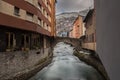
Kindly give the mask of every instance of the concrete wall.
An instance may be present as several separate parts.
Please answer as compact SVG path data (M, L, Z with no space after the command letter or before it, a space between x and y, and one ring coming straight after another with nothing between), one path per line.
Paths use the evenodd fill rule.
M120 78L120 61L119 63L120 59L120 8L119 10L120 4L120 0L96 0L96 4L97 8L96 7L97 13L97 52L99 55L107 71L110 78L110 80L119 80Z

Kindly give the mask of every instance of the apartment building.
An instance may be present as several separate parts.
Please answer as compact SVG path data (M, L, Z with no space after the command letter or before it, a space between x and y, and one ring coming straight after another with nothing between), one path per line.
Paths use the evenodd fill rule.
M85 39L82 45L83 47L84 48L92 50L95 50L96 52L96 14L95 9L93 9L89 11L85 19L84 20L86 30L85 33Z
M38 48L42 48L42 47L46 48L48 43L47 42L51 41L49 40L47 41L48 38L55 35L55 6L56 0L0 0L0 52L9 51L21 50Z
M72 29L69 34L69 37L74 38L81 38L79 37L83 36L83 24L84 26L83 21L83 17L79 15L74 22L73 25Z

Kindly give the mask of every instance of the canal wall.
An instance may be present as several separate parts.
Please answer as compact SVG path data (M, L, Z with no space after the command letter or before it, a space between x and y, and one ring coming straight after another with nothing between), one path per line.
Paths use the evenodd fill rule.
M88 50L84 50L78 51L80 50L75 49L73 54L79 58L79 59L83 61L89 65L93 66L105 79L106 80L110 80L104 67L100 59L99 60L99 56L94 52L92 52Z
M39 71L49 63L50 63L52 54L50 54L51 52L51 48L45 48L47 49L42 50L44 49L38 50L24 51L8 52L1 52L0 55L0 80L25 80L32 76Z

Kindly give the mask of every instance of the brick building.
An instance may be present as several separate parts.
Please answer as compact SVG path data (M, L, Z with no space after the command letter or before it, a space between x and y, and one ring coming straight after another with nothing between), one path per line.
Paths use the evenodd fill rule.
M74 22L73 25L72 29L69 34L69 37L74 38L81 38L79 37L83 36L83 17L79 15Z
M96 16L95 9L93 9L89 11L85 19L84 20L86 30L85 33L85 39L82 45L83 47L84 48L92 50L96 50Z
M27 50L31 49L40 48L46 48L49 43L50 36L54 36L55 34L55 6L56 0L0 0L0 52L8 51L23 50L27 49Z

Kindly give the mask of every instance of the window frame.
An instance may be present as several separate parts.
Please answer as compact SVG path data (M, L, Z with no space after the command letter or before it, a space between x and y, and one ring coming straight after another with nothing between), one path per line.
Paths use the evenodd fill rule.
M19 16L20 16L20 8L19 8L15 6L14 7L14 15Z

